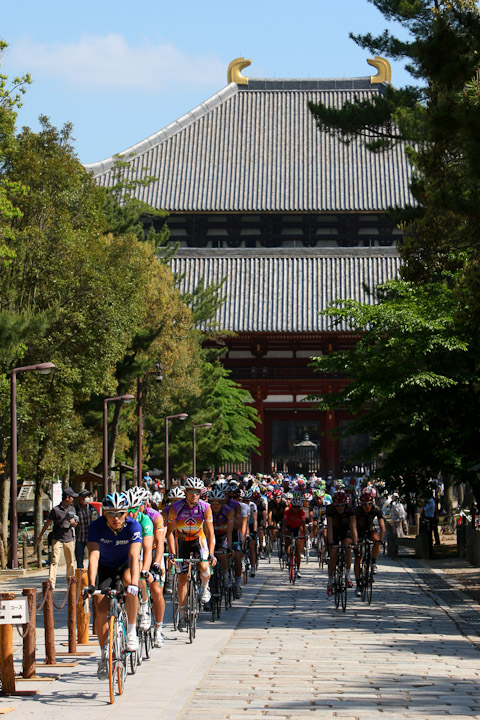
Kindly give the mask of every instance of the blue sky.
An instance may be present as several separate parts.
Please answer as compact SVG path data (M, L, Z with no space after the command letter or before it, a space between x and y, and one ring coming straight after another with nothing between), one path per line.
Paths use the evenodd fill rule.
M37 117L46 114L56 126L71 121L74 126L75 146L80 160L85 163L101 160L124 150L167 125L219 90L227 84L227 65L236 57L252 58L252 65L243 72L246 76L264 78L335 78L367 76L376 72L366 62L368 55L349 38L348 33L380 32L387 26L381 14L366 0L255 0L229 3L224 0L182 0L177 2L157 0L108 0L58 1L22 0L2 8L0 37L9 44L0 71L12 77L29 71L34 82L28 89L18 123L38 129ZM393 64L393 83L398 86L412 81L401 65Z

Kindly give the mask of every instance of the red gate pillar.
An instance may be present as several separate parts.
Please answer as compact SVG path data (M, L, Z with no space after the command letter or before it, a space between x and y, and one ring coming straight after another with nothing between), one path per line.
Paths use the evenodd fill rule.
M339 459L337 456L338 440L331 436L330 432L335 428L335 414L334 410L327 410L325 417L325 428L326 432L325 441L325 460L326 464L325 471L325 476L329 471L333 471L334 477L338 477L339 471Z
M259 419L255 429L255 433L259 440L259 444L256 452L252 451L252 473L265 473L265 438L264 415L263 396L262 389L259 385L256 389L256 393L254 406L258 413Z

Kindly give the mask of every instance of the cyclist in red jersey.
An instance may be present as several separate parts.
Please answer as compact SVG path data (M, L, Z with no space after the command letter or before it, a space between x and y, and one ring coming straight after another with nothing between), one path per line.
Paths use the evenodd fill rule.
M303 507L303 498L302 493L295 492L290 504L284 512L282 523L282 532L285 536L285 551L287 555L291 544L291 536L297 538L296 549L296 559L298 568L300 568L301 562L301 555L303 551L304 543L307 531L306 526L306 516ZM297 578L301 577L300 572L297 572Z

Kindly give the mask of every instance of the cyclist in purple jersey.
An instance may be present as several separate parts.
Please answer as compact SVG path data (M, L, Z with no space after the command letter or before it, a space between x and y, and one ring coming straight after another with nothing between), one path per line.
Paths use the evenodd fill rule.
M165 574L164 551L164 544L166 529L163 519L162 513L149 506L146 501L140 508L143 513L149 517L153 524L154 537L153 540L153 555L152 562L147 582L149 582L150 591L152 599L155 622L154 647L160 647L164 644L163 627L163 622L165 610L165 601L163 593Z
M132 652L138 650L138 639L136 633L136 621L138 605L139 579L140 568L139 563L140 550L142 546L142 535L140 523L127 517L127 501L123 494L113 493L106 496L102 502L103 515L90 524L88 531L88 543L89 555L88 578L89 585L84 590L84 597L91 596L97 586L102 591L115 587L118 576L126 589L125 604L128 619L127 630L127 649ZM95 608L95 628L101 650L101 657L97 671L97 677L102 680L108 676L108 670L105 649L108 635L107 618L109 607L109 599L104 595L94 596Z

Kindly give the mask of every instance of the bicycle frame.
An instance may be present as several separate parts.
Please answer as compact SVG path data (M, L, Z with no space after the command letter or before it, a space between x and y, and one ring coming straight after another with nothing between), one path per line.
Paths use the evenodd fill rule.
M124 591L123 587L120 589L96 590L91 595L106 595L109 599L109 608L107 617L108 637L104 650L108 662L109 676L109 682L110 704L114 703L116 693L123 694L124 685L126 680L127 670L127 656L136 653L130 653L126 649L127 627L127 618L125 608L123 603ZM88 599L86 603L88 606Z

